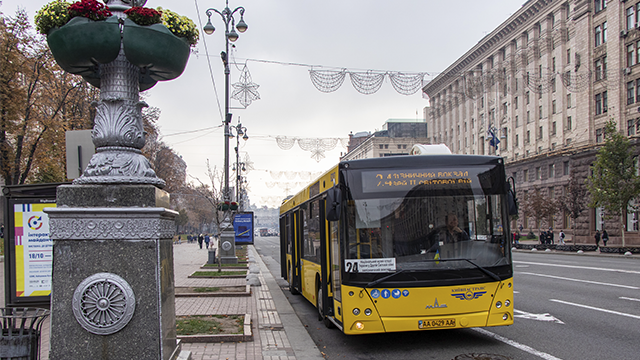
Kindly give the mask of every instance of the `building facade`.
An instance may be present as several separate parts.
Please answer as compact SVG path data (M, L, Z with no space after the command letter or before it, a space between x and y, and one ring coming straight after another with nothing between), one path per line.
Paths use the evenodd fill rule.
M427 128L427 124L424 119L413 120L401 119L389 119L383 126L383 130L372 133L366 132L359 132L355 134L350 134L349 139L348 152L341 157L341 161L378 157L405 155L409 155L410 151L414 144L426 144L429 140Z
M620 131L628 135L635 145L640 129L640 0L529 0L514 14L423 88L430 99L430 115L427 119L431 143L445 143L454 153L499 155L505 158L508 176L514 176L521 201L526 193L534 191L551 198L562 196L573 176L583 183L598 148L605 138L604 129L606 121L616 120ZM626 244L640 244L637 222L638 213L629 212L620 219L605 220L601 209L586 208L575 221L560 210L552 217L538 222L527 215L518 217L516 227L523 226L528 231L551 227L557 232L563 228L576 242L592 242L595 231L607 228L613 243L620 242L620 220L626 225Z

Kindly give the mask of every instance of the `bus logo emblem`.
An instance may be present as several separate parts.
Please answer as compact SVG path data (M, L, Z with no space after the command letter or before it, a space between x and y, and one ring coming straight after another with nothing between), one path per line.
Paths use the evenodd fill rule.
M480 291L476 292L468 291L464 293L461 293L451 294L451 296L455 297L461 300L473 300L479 298L487 292L485 291Z
M436 297L434 304L432 305L427 305L426 308L427 309L443 308L447 308L447 305L445 304L439 304L437 299Z

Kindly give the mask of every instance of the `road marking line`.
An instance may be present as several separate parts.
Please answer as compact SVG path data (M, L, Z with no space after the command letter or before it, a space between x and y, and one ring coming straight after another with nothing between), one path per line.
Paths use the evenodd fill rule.
M627 270L615 269L606 268L588 267L584 266L566 265L547 263L528 262L524 261L513 261L513 263L517 263L533 265L551 266L558 267L571 268L578 269L597 270L599 271L616 272L634 274L640 274L640 271Z
M561 324L565 324L564 322L553 316L548 313L540 314L535 314L515 309L514 308L515 317L534 320L546 322L553 322Z
M618 297L621 299L627 300L636 301L640 302L640 299L635 298L623 297Z
M608 286L625 288L630 289L636 289L634 290L640 289L639 287L624 285L605 283L593 281L576 279L557 276L551 275L540 274L527 272L515 272L517 273L536 276L545 277L564 280L594 284Z
M546 360L561 360L561 359L549 354L539 351L528 346L509 339L494 333L481 328L474 328L472 329L484 335L499 341L531 354L539 357Z
M640 316L638 315L629 314L615 311L611 310L594 307L586 305L578 304L564 301L555 299L550 299L550 301L584 308L603 312L612 314L619 315L636 319L640 319Z

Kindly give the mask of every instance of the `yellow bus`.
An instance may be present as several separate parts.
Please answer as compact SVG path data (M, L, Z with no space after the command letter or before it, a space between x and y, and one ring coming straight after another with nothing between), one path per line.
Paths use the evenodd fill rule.
M343 161L283 203L280 209L281 273L288 280L291 293L301 294L318 308L318 317L328 327L337 327L346 334L359 334L510 325L513 321L513 276L509 216L518 212L514 186L506 179L503 159L495 156L455 155L417 155Z

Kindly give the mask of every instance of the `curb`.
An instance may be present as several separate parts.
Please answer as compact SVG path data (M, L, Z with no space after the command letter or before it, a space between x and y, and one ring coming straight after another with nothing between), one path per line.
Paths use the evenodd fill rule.
M214 279L218 279L245 278L249 275L249 271L247 270L244 275L223 275L219 276L199 275L192 275L196 273L195 272L188 276L188 278L199 278ZM212 271L210 272L214 272L216 271Z
M251 296L251 286L246 284L246 288L244 292L219 292L205 293L207 292L201 293L175 293L175 297L246 297Z
M573 256L592 257L594 256L601 257L617 258L618 259L622 258L627 259L633 259L640 260L640 256L637 256L637 254L633 254L632 256L625 256L624 254L608 253L600 253L595 251L589 252L580 253L567 251L559 251L555 250L545 251L546 250L539 251L535 251L524 249L512 249L512 252L524 253L535 254L550 254L548 253Z
M208 335L178 335L177 338L185 343L209 343L228 342L232 342L253 341L253 335L251 327L251 314L244 314L243 334L230 334Z

